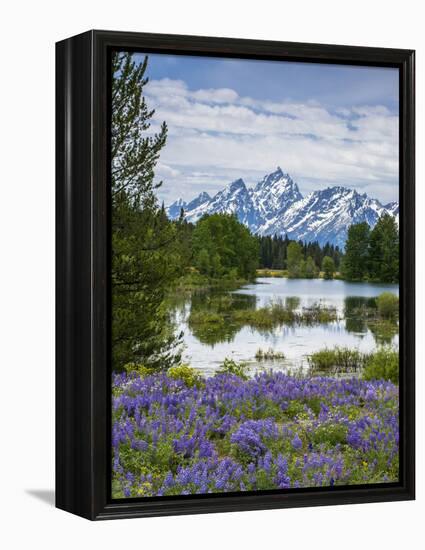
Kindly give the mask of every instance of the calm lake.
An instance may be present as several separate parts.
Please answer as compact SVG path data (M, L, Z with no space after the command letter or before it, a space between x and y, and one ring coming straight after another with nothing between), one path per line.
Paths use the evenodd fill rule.
M398 285L363 283L353 283L337 280L269 278L257 278L256 283L247 285L232 291L214 289L198 291L177 296L173 300L173 308L177 329L184 332L184 346L183 361L207 375L212 375L226 357L239 361L247 362L253 371L266 368L270 368L282 370L306 368L308 355L322 348L338 346L355 348L362 352L370 352L383 343L398 346L398 332L397 327L383 335L376 332L358 312L362 306L369 307L372 298L387 290L397 295L399 291ZM260 330L246 326L242 327L229 324L199 330L190 326L189 318L191 312L208 311L213 300L231 297L231 308L246 309L256 309L280 301L297 311L317 305L336 308L339 320L324 324L309 326L304 325L282 326L271 329ZM258 362L254 357L259 348L267 351L270 347L276 352L284 352L285 359Z

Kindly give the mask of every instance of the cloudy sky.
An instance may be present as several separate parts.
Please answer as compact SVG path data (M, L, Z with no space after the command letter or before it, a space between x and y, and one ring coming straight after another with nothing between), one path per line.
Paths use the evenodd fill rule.
M306 63L280 62L150 54L147 72L150 79L144 90L149 108L156 110L151 129L155 132L162 121L166 120L169 130L168 139L156 171L158 178L163 180L160 197L167 205L179 197L189 200L204 190L213 194L232 180L242 177L249 187L279 166L297 182L302 193L337 185L350 187L386 203L398 199L398 70L389 68L345 66ZM144 56L138 53L135 58L142 60Z

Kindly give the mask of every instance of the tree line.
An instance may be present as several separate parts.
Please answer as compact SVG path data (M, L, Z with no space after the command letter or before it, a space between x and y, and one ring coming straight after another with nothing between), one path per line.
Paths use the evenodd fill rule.
M271 269L289 269L288 262L288 248L291 243L296 243L298 247L292 246L292 252L296 251L296 260L297 267L297 271L309 273L313 272L318 273L322 267L323 262L325 257L329 257L333 262L335 272L339 269L342 253L339 247L327 242L323 247L317 241L311 242L296 241L289 239L287 235L284 237L275 235L273 236L265 236L259 237L260 259L260 267ZM305 264L301 263L304 259ZM327 259L325 265L329 262Z
M250 280L254 279L258 268L286 270L289 277L314 278L322 271L325 278L333 278L339 267L342 255L340 248L329 243L321 247L318 242L306 243L277 236L255 236L232 214L219 214L205 215L195 224L186 222L183 211L176 225L183 267L188 268L194 267L200 274L213 279L225 278Z

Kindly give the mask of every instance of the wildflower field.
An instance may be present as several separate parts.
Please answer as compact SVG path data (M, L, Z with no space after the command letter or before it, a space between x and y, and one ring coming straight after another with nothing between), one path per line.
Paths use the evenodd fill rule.
M113 378L113 422L112 431L113 465L112 498L212 493L390 482L398 481L399 434L398 429L398 387L389 381L316 377L299 378L279 372L264 372L250 379L230 373L219 373L209 378L172 376L168 373L149 374L125 373L115 374Z

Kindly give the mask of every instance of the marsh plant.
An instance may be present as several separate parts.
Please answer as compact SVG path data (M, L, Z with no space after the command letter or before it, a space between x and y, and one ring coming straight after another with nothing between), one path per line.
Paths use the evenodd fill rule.
M358 349L353 349L336 347L332 349L326 348L312 354L308 358L308 362L312 373L327 373L331 374L346 373L351 373L355 372L360 373L365 380L388 380L398 385L399 375L399 351L388 346L385 346L372 353L361 353Z
M399 298L394 294L390 292L385 292L376 297L377 309L379 314L382 318L387 319L394 319L398 318L399 312Z
M285 354L282 352L275 350L272 348L266 349L268 350L264 350L260 347L255 354L255 358L259 361L271 361L283 359L285 358Z
M211 310L191 311L188 322L190 327L198 327L201 325L219 325L223 323L229 323L240 327L247 326L260 329L273 329L279 326L286 325L310 325L326 323L330 323L338 319L336 308L332 307L328 307L320 304L316 304L309 308L305 307L300 311L297 311L297 301L293 298L285 302L278 300L257 309L223 307L220 303L210 303Z
M315 371L322 372L355 372L365 366L366 360L366 356L357 350L344 347L336 347L332 349L325 348L314 353L308 357L308 362L313 372Z

